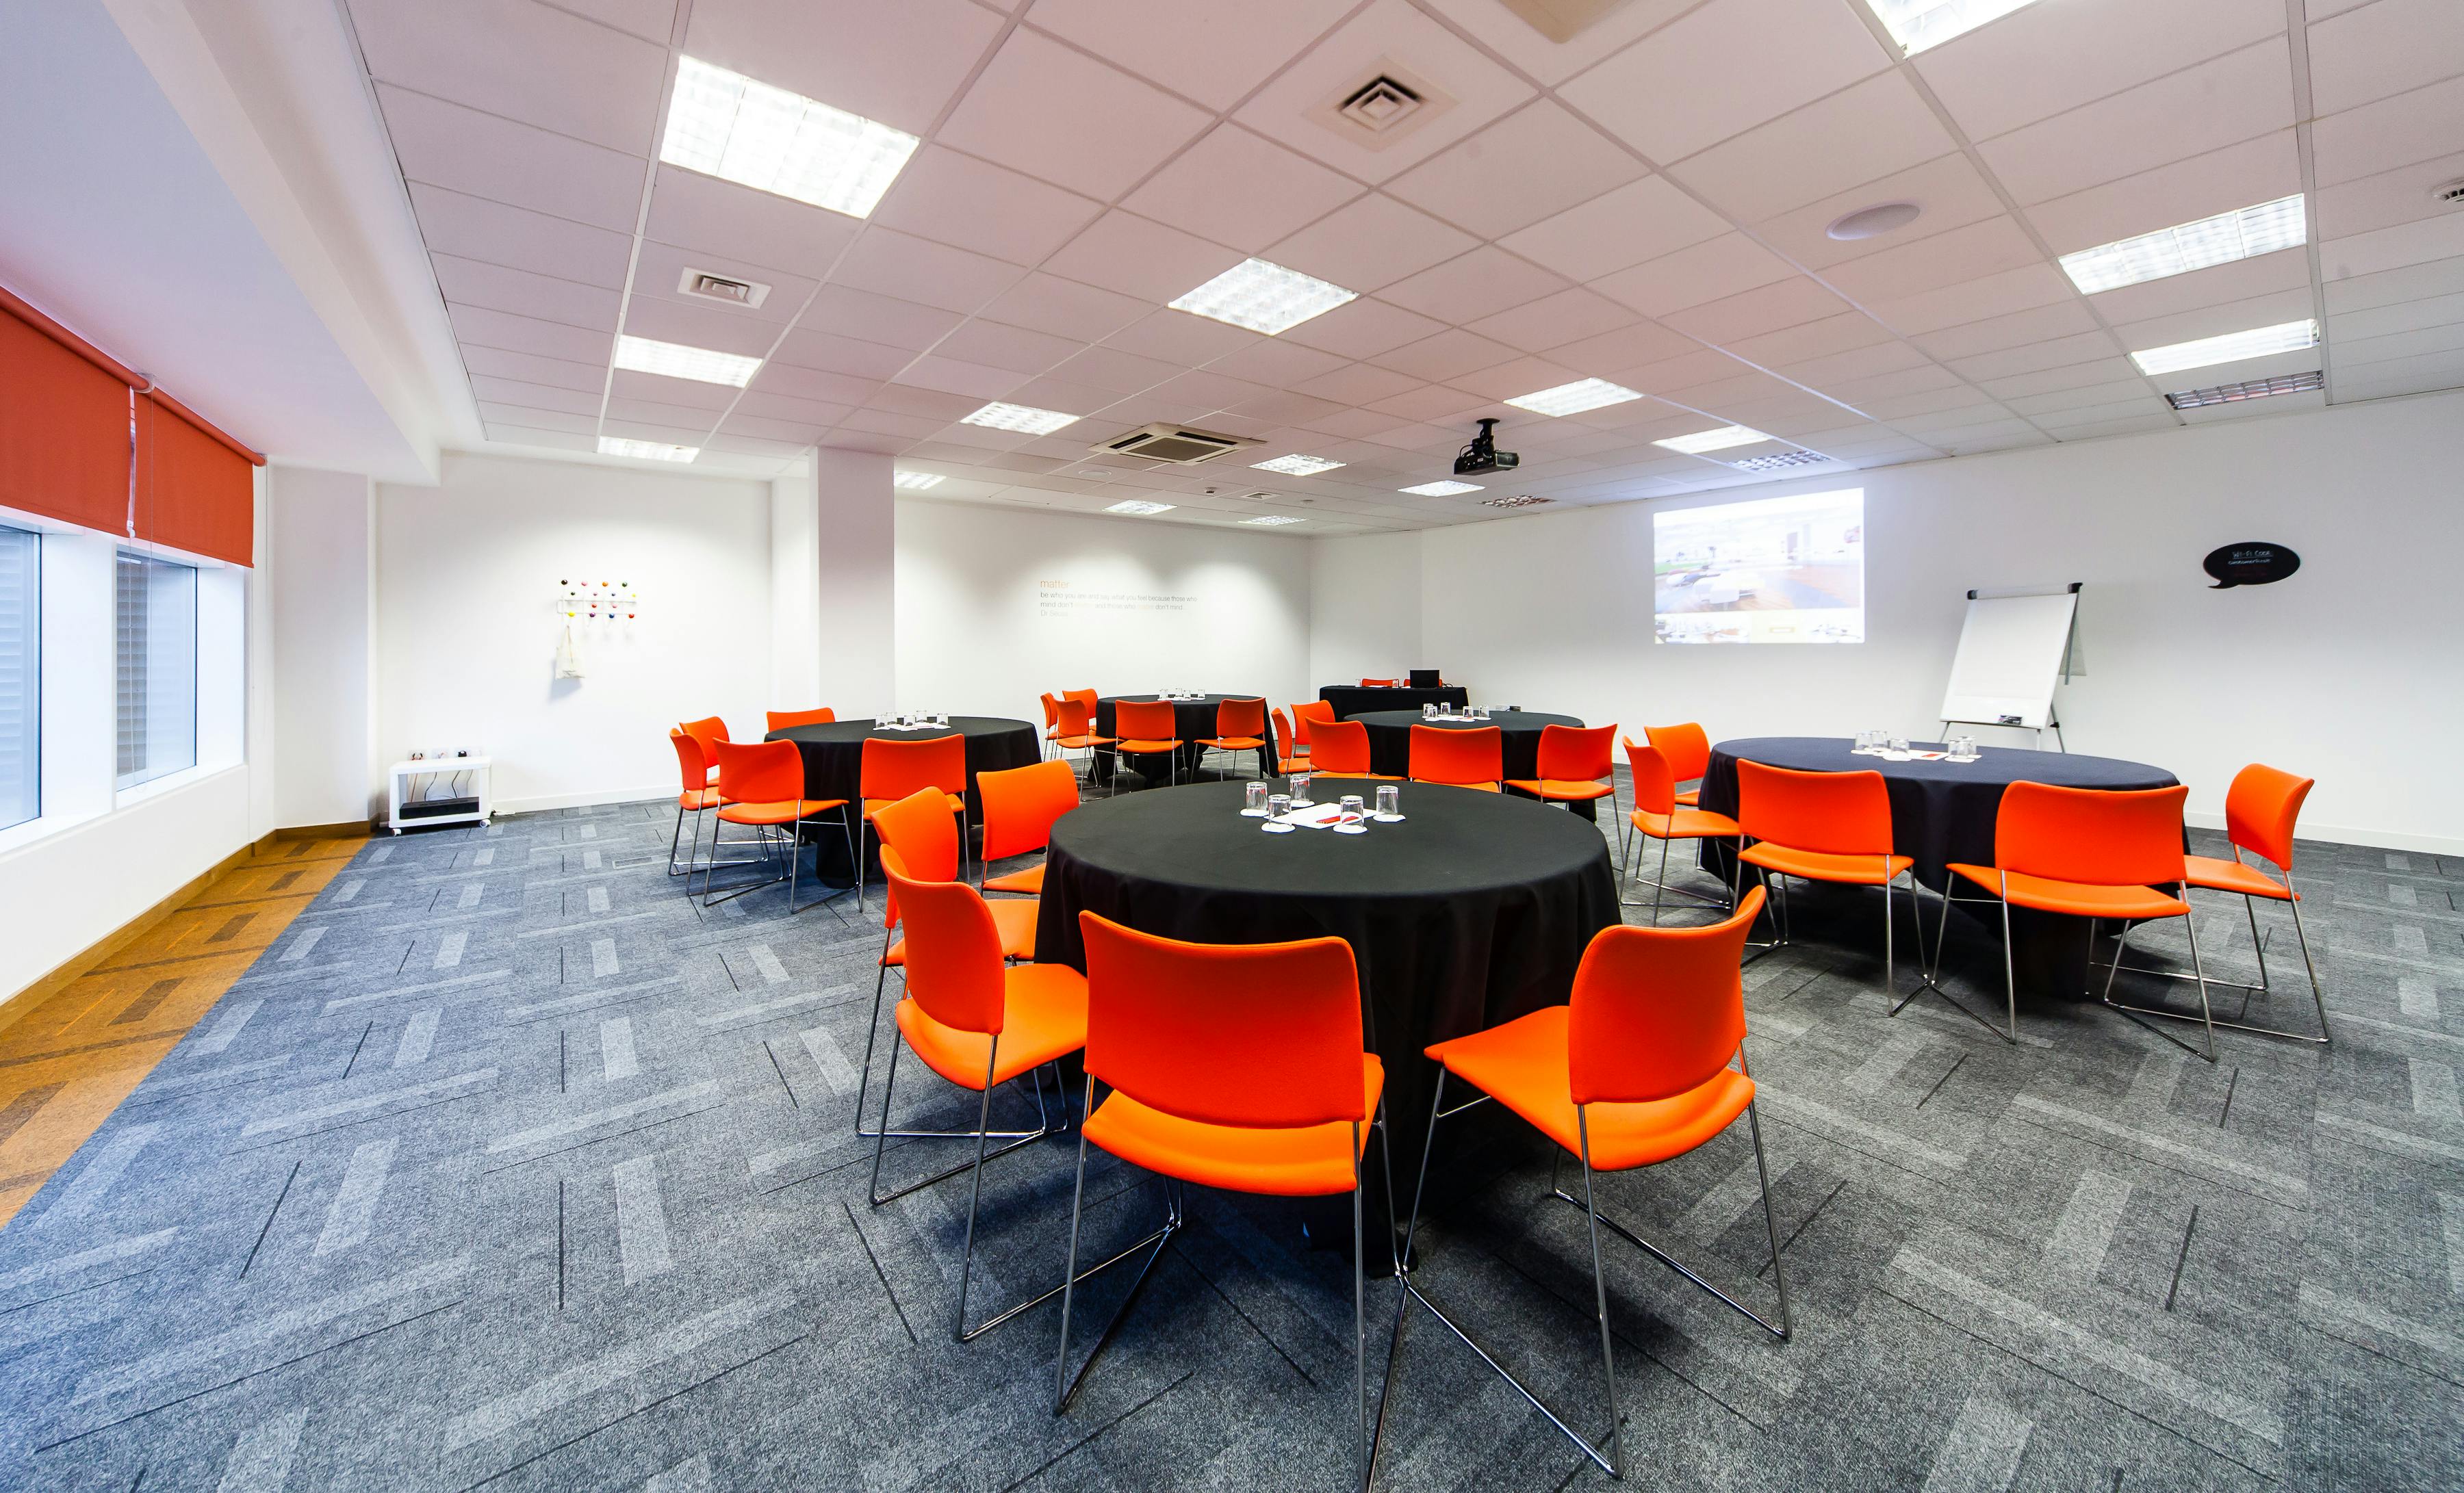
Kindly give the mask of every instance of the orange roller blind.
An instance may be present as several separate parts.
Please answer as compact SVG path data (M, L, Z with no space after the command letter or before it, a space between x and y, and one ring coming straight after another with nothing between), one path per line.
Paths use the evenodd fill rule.
M253 564L253 490L252 468L263 461L160 391L149 391L136 399L133 537L244 566Z
M129 508L131 378L32 307L0 289L0 504L107 533L125 533Z

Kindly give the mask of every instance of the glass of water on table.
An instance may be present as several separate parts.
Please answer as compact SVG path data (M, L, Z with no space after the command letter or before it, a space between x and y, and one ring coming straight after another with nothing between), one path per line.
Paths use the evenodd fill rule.
M1295 808L1311 806L1314 801L1309 796L1313 774L1306 770L1292 772L1287 775L1289 803Z

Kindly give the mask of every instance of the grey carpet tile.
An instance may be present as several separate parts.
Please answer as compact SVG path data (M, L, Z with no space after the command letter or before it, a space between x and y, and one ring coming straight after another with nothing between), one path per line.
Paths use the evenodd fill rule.
M966 1201L964 1178L869 1207L873 1147L849 1131L869 1044L876 1117L889 1023L871 1028L877 935L845 900L788 918L777 889L705 910L666 871L671 808L654 802L548 813L371 844L0 1237L0 1483L36 1488L1309 1489L1338 1486L1350 1460L1353 1330L1347 1211L1193 1191L1190 1219L1065 1416L1050 1414L1058 1311L1049 1304L971 1346L951 1341ZM1617 1240L1604 1243L1629 1480L1641 1487L1860 1489L2451 1488L2464 1483L2464 859L2305 843L2306 911L2339 1041L2328 1050L2226 1034L2212 1067L2114 1014L2079 1002L2026 1000L2016 1047L1928 997L1891 1016L1869 893L1808 889L1793 896L1798 941L1748 967L1750 1037L1796 1333L1782 1345ZM1420 1283L1588 1435L1607 1430L1584 1215L1548 1197L1549 1150L1493 1107L1446 1124L1418 1241ZM1371 1393L1390 1381L1384 1486L1554 1490L1600 1476L1426 1312L1410 1312L1388 1376L1393 1286L1370 1287ZM1602 1206L1758 1308L1773 1301L1761 1197L1742 1127L1681 1159L1597 1184ZM979 1317L1058 1280L1076 1145L1065 1132L988 1168L968 1309ZM2262 950L2277 990L2219 1006L2275 1025L2310 1020L2289 919L2201 896L2201 952L2223 978L2254 979ZM1101 1259L1158 1221L1160 1186L1098 1153L1089 1168L1086 1250ZM1954 918L1945 982L1988 1013L1999 1008L1998 948L1981 926ZM976 1101L902 1065L894 1118L904 1129L972 1124ZM1082 1288L1072 1341L1081 1355L1130 1283L1126 1266ZM957 1160L950 1143L900 1139L885 1149L892 1183ZM1001 1125L1032 1126L1036 1094L1023 1085L995 1098ZM2133 938L2165 968L2188 957L2178 929ZM1917 951L1901 937L1897 988L1914 984Z

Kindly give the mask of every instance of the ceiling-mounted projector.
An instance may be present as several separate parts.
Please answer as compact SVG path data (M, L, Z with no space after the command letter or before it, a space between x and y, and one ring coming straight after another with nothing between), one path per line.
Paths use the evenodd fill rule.
M1492 427L1501 422L1493 417L1479 420L1480 431L1457 455L1452 469L1457 476L1487 473L1519 467L1519 453L1496 450Z

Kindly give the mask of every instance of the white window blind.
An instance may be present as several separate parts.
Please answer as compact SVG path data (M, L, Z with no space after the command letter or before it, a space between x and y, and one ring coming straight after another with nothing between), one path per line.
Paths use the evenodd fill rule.
M116 788L124 789L196 764L197 617L197 570L124 552L119 556L116 570Z
M0 526L0 829L38 817L40 810L39 538L32 532Z

